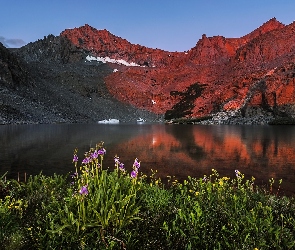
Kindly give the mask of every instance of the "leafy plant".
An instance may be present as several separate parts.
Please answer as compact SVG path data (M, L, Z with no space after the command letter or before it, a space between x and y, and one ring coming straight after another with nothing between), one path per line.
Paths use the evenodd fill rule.
M69 242L73 241L73 235L75 235L75 240L82 246L90 244L88 240L85 240L86 235L91 232L91 239L95 238L96 245L103 243L106 247L110 247L109 239L114 240L124 245L122 240L115 238L121 229L132 223L133 220L139 219L138 215L140 208L137 199L137 192L140 190L142 183L137 177L140 164L137 159L135 159L132 172L129 176L122 163L120 163L119 158L115 156L115 167L114 171L104 170L102 168L103 157L106 151L101 144L97 144L96 148L92 148L87 152L80 168L80 173L76 172L72 176L74 180L73 184L69 191L72 195L67 197L63 208L60 208L58 215L52 218L50 233L60 235L62 242ZM76 168L78 159L75 151L74 156L74 160Z

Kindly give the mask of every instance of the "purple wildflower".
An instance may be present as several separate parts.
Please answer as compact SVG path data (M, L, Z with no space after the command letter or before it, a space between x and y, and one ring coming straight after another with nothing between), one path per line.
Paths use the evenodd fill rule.
M94 159L98 158L99 153L98 152L96 149L91 155L92 158Z
M119 163L119 169L124 172L125 170L124 163Z
M74 178L78 176L78 173L76 172L72 174L71 177Z
M240 175L239 177L240 173L239 170L235 170L235 174L237 178L238 177L239 179Z
M78 157L75 153L73 157L73 162L78 162Z
M90 161L90 157L85 157L87 158L83 159L82 163L84 164L88 164Z
M98 150L98 155L102 155L106 154L106 150L103 148L102 148Z
M138 171L137 173L137 171L133 170L130 175L132 179L133 178L136 178L137 176Z
M140 167L140 161L139 163L137 157L134 162L133 167L136 169L134 170L138 170Z
M89 185L84 185L86 186L82 186L79 192L81 195L88 195L88 191L87 186Z
M120 164L119 159L119 157L117 156L114 157L115 164Z

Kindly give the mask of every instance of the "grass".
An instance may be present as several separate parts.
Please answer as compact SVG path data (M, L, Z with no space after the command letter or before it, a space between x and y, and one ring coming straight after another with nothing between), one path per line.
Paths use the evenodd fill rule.
M77 151L74 152L74 173L70 176L45 176L41 174L29 178L26 183L20 183L14 180L5 180L4 175L0 179L0 244L3 249L163 249L295 249L295 202L294 197L279 196L273 193L272 187L275 181L271 179L267 188L261 188L255 185L255 178L247 179L237 169L235 178L221 177L214 168L211 175L199 179L189 177L181 183L169 177L168 184L164 185L154 172L148 177L140 173L140 161L136 159L131 167L127 169L116 155L114 159L114 166L107 169L102 167L105 150L102 143L86 152L82 164L78 164Z

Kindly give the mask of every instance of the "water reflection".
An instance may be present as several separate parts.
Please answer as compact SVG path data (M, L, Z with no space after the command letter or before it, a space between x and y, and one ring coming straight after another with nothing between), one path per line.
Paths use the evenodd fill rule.
M254 176L261 181L265 181L269 178L283 179L284 189L291 191L295 188L295 127L291 126L204 126L148 124L139 125L133 124L107 125L87 124L61 124L59 125L38 125L0 126L0 174L8 171L10 176L14 177L18 173L36 174L42 171L46 174L59 173L66 173L72 171L73 167L71 163L73 150L78 147L80 159L83 157L83 153L97 142L104 141L107 149L107 155L105 161L105 166L113 167L113 157L118 153L122 162L131 167L135 157L140 159L143 171L148 173L150 169L157 169L160 176L164 177L171 175L181 179L189 176L201 177L205 174L209 175L214 167L221 175L234 176L234 170L238 168L242 172L248 177Z

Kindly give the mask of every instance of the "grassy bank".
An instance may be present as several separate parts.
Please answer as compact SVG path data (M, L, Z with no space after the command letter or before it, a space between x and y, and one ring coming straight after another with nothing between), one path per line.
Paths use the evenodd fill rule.
M0 249L295 249L295 197L278 196L271 190L275 180L270 180L267 190L256 186L254 177L248 180L237 169L235 178L222 177L213 169L211 175L198 179L188 177L182 184L171 178L165 187L153 171L149 177L140 173L140 161L135 158L133 166L126 167L116 155L114 159L114 165L102 168L103 158L106 152L101 143L84 154L85 158L80 163L75 150L73 160L74 168L72 176L55 175L50 177L41 175L30 177L26 183L20 183L14 180L5 180L4 175L0 181Z

